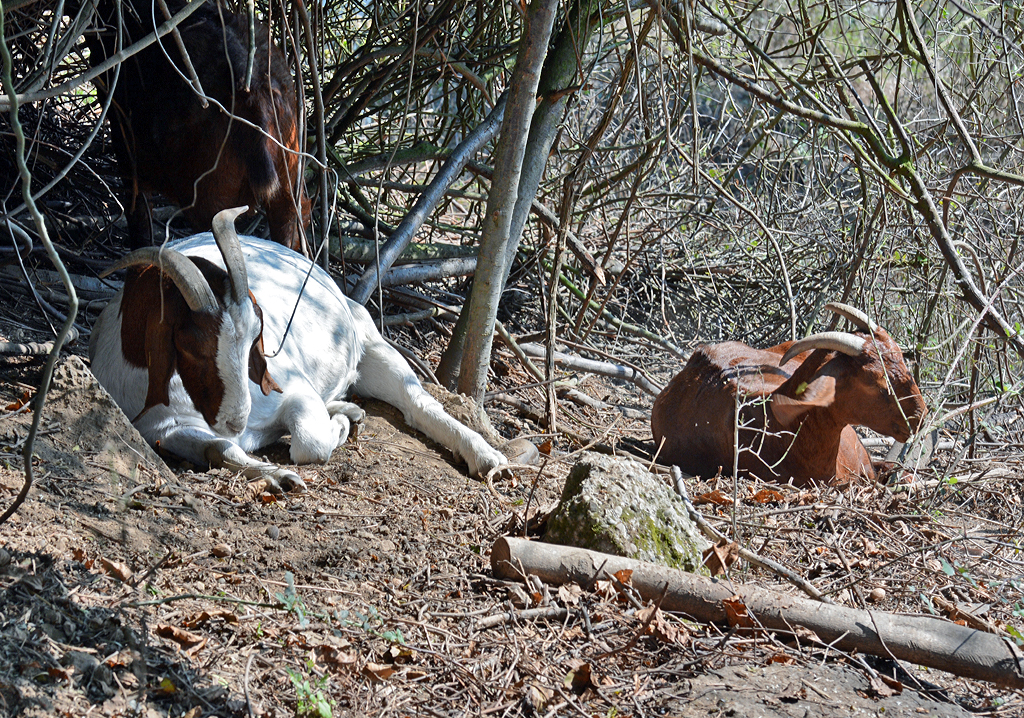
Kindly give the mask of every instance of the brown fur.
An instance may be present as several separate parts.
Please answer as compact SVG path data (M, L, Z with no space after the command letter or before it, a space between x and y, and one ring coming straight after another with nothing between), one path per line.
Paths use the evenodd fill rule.
M256 23L256 57L250 91L244 89L244 75L247 62L248 28L246 17L207 4L178 27L204 91L231 112L253 124L258 130L227 115L212 102L204 109L197 95L168 60L182 66L181 54L169 37L124 61L114 93L114 104L110 113L113 144L125 182L130 241L133 248L153 244L148 193L160 192L182 207L190 224L197 230L207 229L218 210L239 206L265 205L272 240L296 250L301 248L300 228L309 227L310 204L300 180L300 136L294 85L284 57L271 40L267 26ZM104 30L89 36L90 60L97 65L115 52L116 0L101 0L98 10ZM154 25L150 0L134 0L123 5L125 46L149 33ZM111 70L100 77L97 86L104 97L114 77ZM173 14L184 4L179 0L168 3Z
M875 479L870 457L851 425L862 425L905 442L919 426L927 410L923 399L895 343L884 329L878 329L858 357L821 349L800 354L783 367L778 365L792 341L760 351L736 341L698 347L684 368L656 399L651 415L656 448L665 440L658 460L678 466L689 473L710 478L720 471L731 476L734 458L734 414L737 390L745 403L740 414L739 471L768 480L786 481L792 478L797 486L814 480L844 482L860 477ZM899 402L888 391L890 384Z

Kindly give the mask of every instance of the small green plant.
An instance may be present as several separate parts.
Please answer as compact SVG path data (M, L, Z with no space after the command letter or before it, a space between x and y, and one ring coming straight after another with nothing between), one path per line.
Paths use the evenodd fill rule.
M404 645L404 636L398 627L391 630L387 630L379 633L380 637L385 640L395 644Z
M962 566L958 564L952 566L945 558L941 558L941 568L946 575L951 577L958 575L972 585L977 588L978 584L971 575L967 567Z
M1007 624L1005 628L1006 632L1011 636L1019 647L1024 647L1024 635L1014 627L1011 625Z
M400 629L382 630L383 620L379 615L375 607L370 606L366 615L354 610L343 609L335 611L334 618L342 626L353 626L358 627L368 634L382 638L392 643L404 645L404 636Z
M324 690L329 676L316 677L312 681L301 673L290 668L286 670L292 682L296 692L296 718L333 718L333 708L336 702L325 695ZM313 667L310 662L307 667L312 673Z
M296 592L294 584L294 575L290 572L285 572L286 587L284 592L275 594L278 601L282 603L285 610L290 613L294 613L299 622L299 627L304 627L309 624L306 609L303 602Z

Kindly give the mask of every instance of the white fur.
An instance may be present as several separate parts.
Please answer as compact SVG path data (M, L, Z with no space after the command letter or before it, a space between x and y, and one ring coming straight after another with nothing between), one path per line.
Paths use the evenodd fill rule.
M440 404L425 391L403 357L381 337L365 308L344 296L330 276L302 256L275 243L251 237L241 237L250 289L262 309L268 370L283 392L263 396L259 386L248 379L247 358L254 335L245 330L248 317L225 317L219 340L217 368L226 385L225 397L238 395L230 383L241 381L248 387L248 416L242 399L222 408L214 428L203 420L175 372L169 385L170 406L156 405L134 422L146 440L190 461L245 470L248 475L267 474L302 485L295 473L256 461L246 454L291 434L290 456L296 464L327 462L333 450L347 439L351 424L362 420L362 409L343 400L351 389L362 396L379 398L401 409L407 422L465 459L472 475L481 475L507 460L481 437L445 413ZM148 371L127 366L121 351L119 308L123 298L119 294L102 313L91 336L90 353L94 373L129 417L135 419L144 404L148 385ZM170 247L187 255L201 257L224 267L211 233L204 233L173 243ZM230 413L246 425L238 436L229 430ZM282 345L282 339L294 308L294 318Z

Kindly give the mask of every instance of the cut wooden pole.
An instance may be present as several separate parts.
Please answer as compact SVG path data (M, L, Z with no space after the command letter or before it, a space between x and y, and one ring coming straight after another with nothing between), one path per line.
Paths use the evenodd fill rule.
M656 600L664 594L660 607L665 610L684 613L700 621L728 623L725 601L741 601L755 626L791 633L799 626L813 631L822 642L845 651L856 650L878 656L893 658L1014 689L1024 688L1024 654L1009 639L933 618L866 611L812 601L802 597L778 594L764 589L701 576L649 563L591 551L502 536L492 546L491 565L495 576L522 580L525 574L533 574L549 584L576 583L588 589L595 581L624 569L632 571L631 585L646 600Z

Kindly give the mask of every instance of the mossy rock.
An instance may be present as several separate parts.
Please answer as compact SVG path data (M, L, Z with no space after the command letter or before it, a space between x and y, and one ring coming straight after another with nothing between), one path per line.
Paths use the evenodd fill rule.
M636 461L589 452L585 452L567 478L560 502L549 521L544 540L550 543L573 546L655 563L694 572L701 571L702 553L709 545L689 518L683 501L657 477Z

